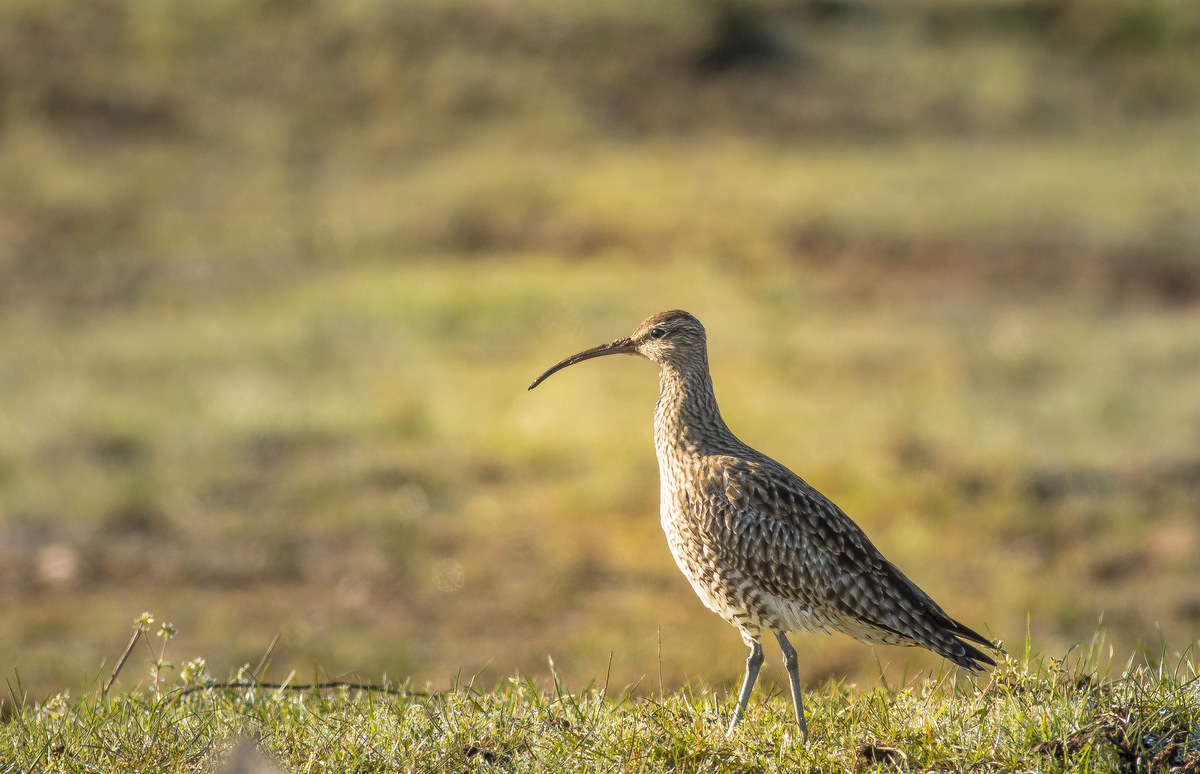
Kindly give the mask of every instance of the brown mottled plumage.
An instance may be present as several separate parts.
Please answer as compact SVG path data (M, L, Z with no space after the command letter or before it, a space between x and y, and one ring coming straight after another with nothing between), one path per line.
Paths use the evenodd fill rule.
M648 317L631 335L568 357L531 382L529 390L560 369L589 358L620 353L641 355L660 365L660 396L655 410L654 435L661 480L661 521L673 557L705 605L738 628L751 651L730 734L742 718L762 660L762 630L774 633L784 654L798 722L807 736L795 652L785 635L790 632L839 630L863 642L924 647L971 671L996 663L970 642L992 648L990 641L952 618L876 549L863 532L844 512L791 471L739 441L723 422L716 402L708 366L705 331L695 316L677 309Z

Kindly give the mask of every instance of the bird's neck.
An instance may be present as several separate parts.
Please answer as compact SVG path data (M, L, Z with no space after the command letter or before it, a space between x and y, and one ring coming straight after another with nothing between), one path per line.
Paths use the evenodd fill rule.
M668 363L660 366L660 394L655 413L655 447L661 462L667 458L729 452L739 444L724 422L719 411L706 361L681 368Z

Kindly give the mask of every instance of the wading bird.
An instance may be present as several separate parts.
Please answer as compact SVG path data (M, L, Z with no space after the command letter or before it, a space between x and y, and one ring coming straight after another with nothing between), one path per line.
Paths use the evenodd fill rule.
M640 355L660 365L660 393L654 416L654 439L661 480L661 522L672 556L704 604L737 628L750 651L745 676L728 733L732 734L744 714L763 659L762 631L774 633L784 656L797 722L807 738L796 652L786 637L788 633L840 631L862 642L923 647L972 672L996 662L974 645L995 648L991 642L950 616L880 553L856 524L843 511L790 470L740 441L728 428L719 412L709 371L705 329L693 315L679 309L653 315L640 324L633 334L570 356L545 371L528 386L531 390L560 369L592 358L618 354Z

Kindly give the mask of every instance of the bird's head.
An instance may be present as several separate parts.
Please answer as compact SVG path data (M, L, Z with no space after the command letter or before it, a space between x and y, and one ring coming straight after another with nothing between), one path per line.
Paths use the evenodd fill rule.
M581 352L566 358L545 371L530 384L528 389L533 389L555 372L581 361L601 356L617 354L632 354L639 355L661 365L669 365L684 371L689 363L706 364L706 338L704 326L693 316L682 309L656 313L643 321L631 335Z

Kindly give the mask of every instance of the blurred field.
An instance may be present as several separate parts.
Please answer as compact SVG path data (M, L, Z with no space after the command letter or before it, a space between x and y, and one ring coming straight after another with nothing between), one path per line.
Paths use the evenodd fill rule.
M271 672L326 670L448 686L454 675L544 674L549 653L569 686L603 678L611 652L613 685L658 683L658 627L664 682L736 680L745 654L737 634L698 603L672 563L659 529L650 415L657 390L653 367L630 359L585 364L526 394L528 380L562 356L627 333L649 312L683 306L707 324L716 391L732 429L839 502L887 554L960 619L1004 641L1058 654L1091 637L1100 619L1121 654L1183 650L1200 636L1200 12L1193 3L1154 0L707 3L545 0L172 2L17 0L0 7L0 588L4 596L0 667L39 697L110 667L143 609L179 626L178 657L205 656L217 676L257 659L280 632ZM842 638L803 637L796 643L809 679L910 674L937 663L902 650L866 648Z

